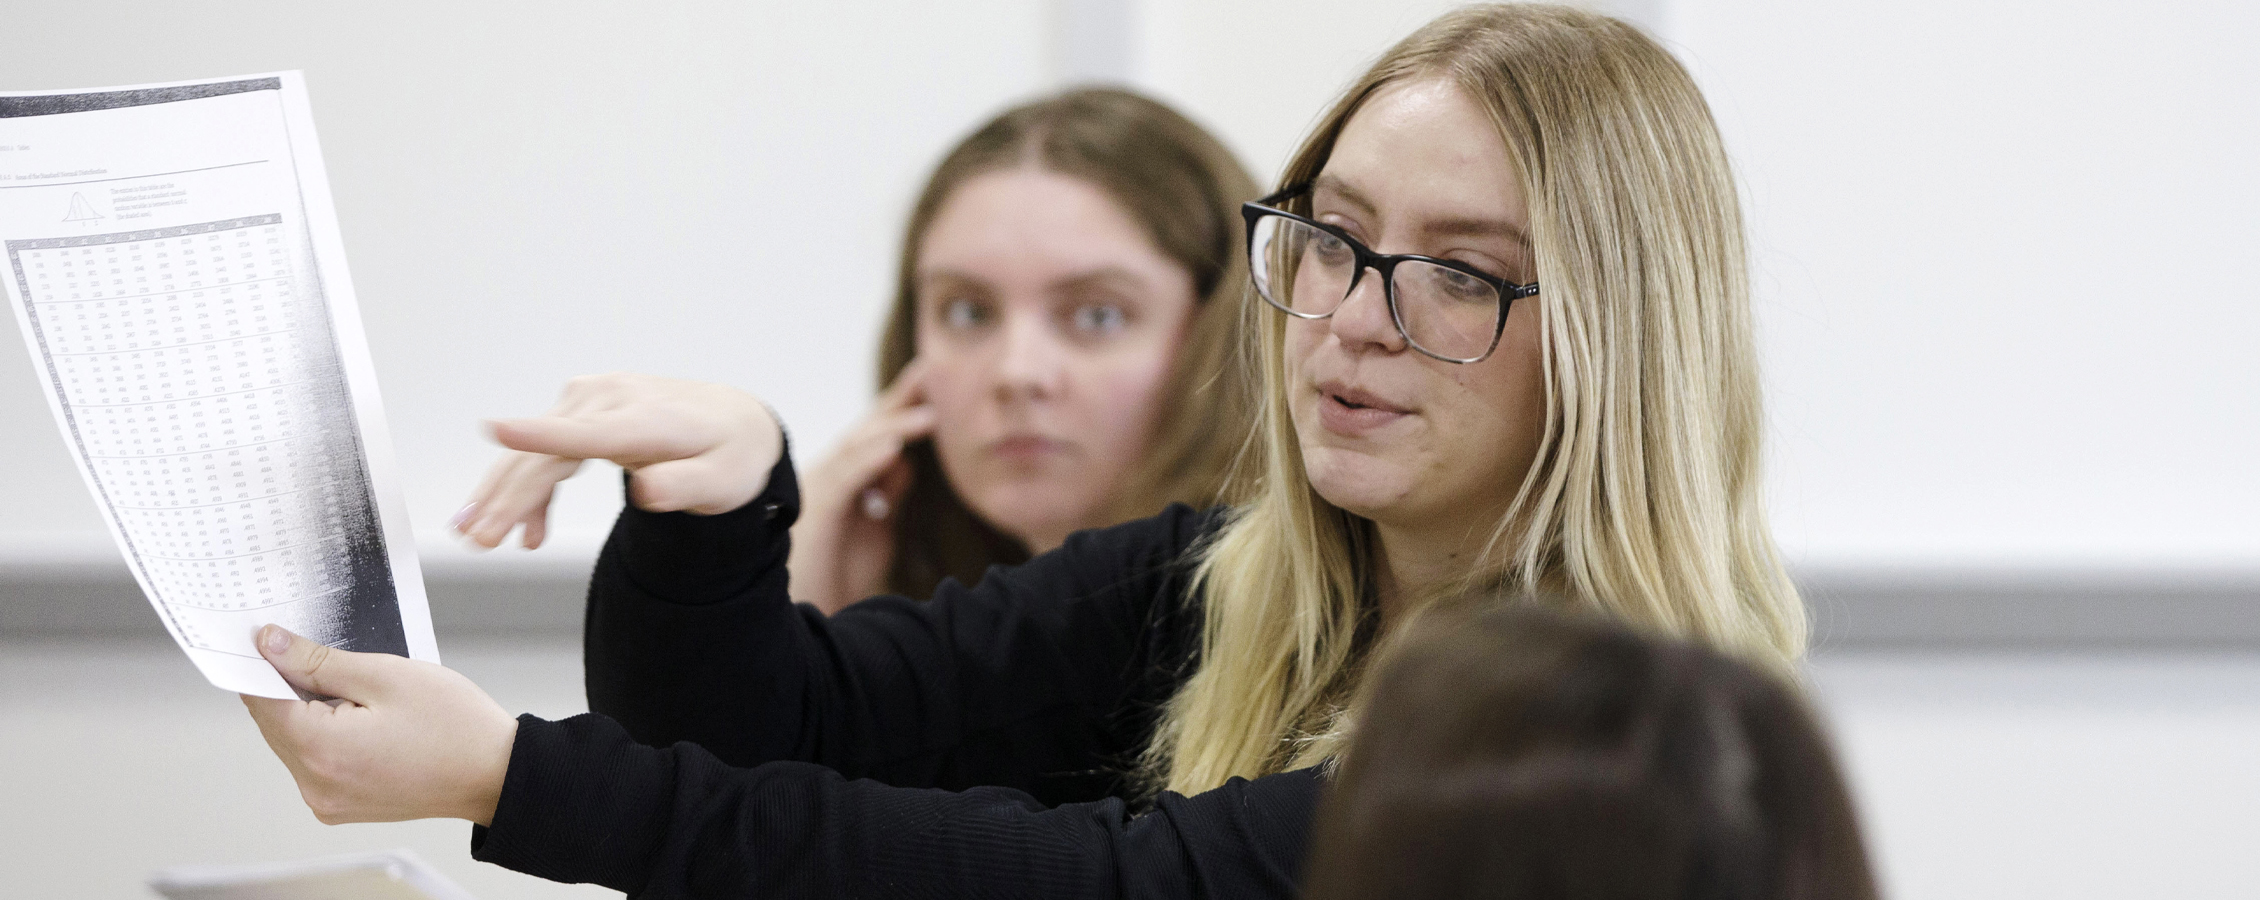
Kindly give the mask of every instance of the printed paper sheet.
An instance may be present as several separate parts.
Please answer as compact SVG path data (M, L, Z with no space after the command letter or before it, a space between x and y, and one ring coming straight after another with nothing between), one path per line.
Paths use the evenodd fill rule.
M257 627L274 622L332 646L438 661L426 599L302 80L293 72L196 82L80 91L0 94L0 232L6 289L59 425L126 561L171 634L213 685L269 698L295 695L251 645Z

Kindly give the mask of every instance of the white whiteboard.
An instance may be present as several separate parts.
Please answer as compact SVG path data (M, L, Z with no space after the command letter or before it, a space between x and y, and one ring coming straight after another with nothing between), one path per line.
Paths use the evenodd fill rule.
M2068 569L2260 569L2260 252L2260 6L2214 0L2126 3L1792 2L1788 0L1684 0L1673 5L1667 28L1707 89L1748 188L1768 379L1777 531L1794 557L1813 567L1956 566Z

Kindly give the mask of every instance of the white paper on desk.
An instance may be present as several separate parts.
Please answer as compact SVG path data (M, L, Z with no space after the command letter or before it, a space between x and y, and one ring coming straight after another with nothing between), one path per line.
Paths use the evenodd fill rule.
M293 862L226 866L211 865L178 867L154 873L147 884L168 900L474 900L470 894L422 861L414 852L404 848L381 852L354 854Z
M335 647L438 661L428 607L302 79L291 73L69 92L0 93L0 245L5 247L5 287L59 426L131 570L173 637L214 686L278 699L296 696L252 646L255 629L271 622Z

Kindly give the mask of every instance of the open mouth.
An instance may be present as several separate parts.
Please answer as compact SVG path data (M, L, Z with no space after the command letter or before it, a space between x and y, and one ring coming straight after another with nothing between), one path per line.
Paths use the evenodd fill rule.
M1349 410L1363 411L1368 410L1395 415L1409 414L1411 410L1384 400L1366 391L1335 384L1320 385L1321 393L1331 402Z
M1353 410L1382 409L1380 407L1357 402L1338 394L1326 394L1329 400L1343 407Z
M1320 407L1320 417L1323 425L1329 430L1346 436L1361 433L1390 424L1412 414L1411 410L1382 399L1368 392L1338 384L1326 384L1319 387L1323 401Z

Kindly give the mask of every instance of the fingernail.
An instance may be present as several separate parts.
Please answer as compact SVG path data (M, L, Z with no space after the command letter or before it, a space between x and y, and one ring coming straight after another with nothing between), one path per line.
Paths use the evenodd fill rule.
M465 505L454 513L448 521L448 526L459 533L463 531L463 526L471 519L478 509L476 501Z
M261 634L261 640L266 651L271 654L278 655L288 652L290 644L290 638L287 632L278 626L270 625L263 628Z

